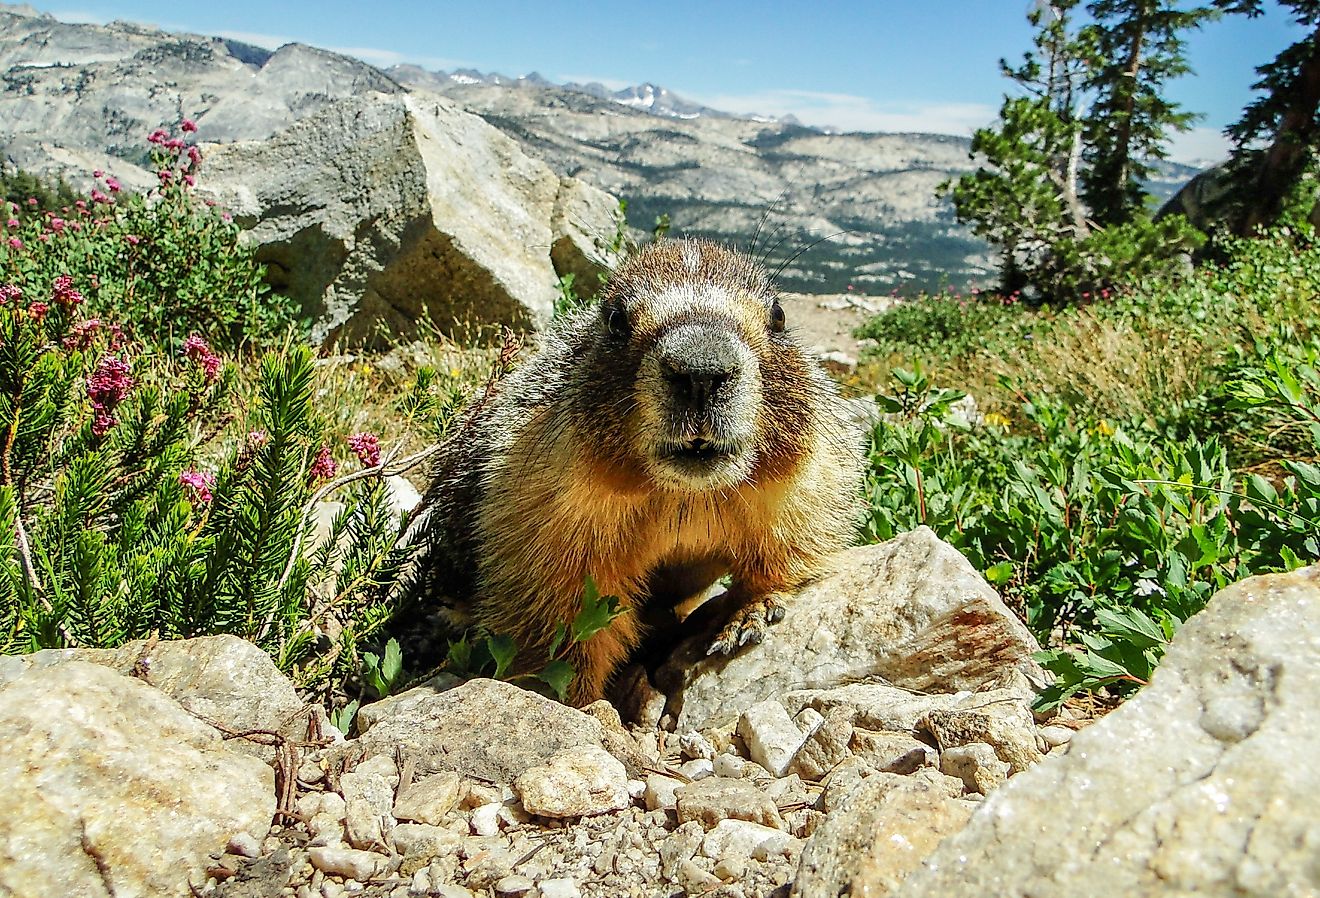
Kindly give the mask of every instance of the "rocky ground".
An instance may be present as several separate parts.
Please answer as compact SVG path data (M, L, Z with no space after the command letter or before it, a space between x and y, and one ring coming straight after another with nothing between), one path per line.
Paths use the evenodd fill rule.
M650 896L1112 894L1304 895L1320 886L1314 862L1320 768L1314 757L1320 675L1320 575L1314 571L1255 578L1224 591L1183 629L1151 687L1087 729L1067 712L1046 720L1033 716L1029 704L1041 679L1031 638L963 557L924 529L846 554L834 576L803 592L765 642L729 659L705 659L696 635L655 671L627 670L613 698L578 711L496 680L456 681L446 675L362 709L354 738L338 733L253 646L230 636L0 658L0 778L0 893L16 895L402 896Z

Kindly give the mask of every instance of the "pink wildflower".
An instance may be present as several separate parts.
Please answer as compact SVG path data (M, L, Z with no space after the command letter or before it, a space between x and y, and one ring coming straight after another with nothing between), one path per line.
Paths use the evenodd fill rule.
M361 464L367 467L375 467L380 464L381 454L379 439L376 435L369 432L360 432L347 437L347 443L357 456Z
M201 160L201 153L200 148L195 145L188 147L188 157L191 163L195 166L200 164Z
M158 178L162 184L168 184L172 177L172 172L166 168L157 172Z
M148 142L155 144L164 144L168 137L167 133L162 129L156 129L147 138Z
M214 474L192 470L187 470L180 473L179 478L180 484L188 488L194 501L205 503L212 501L213 496L211 491L215 483Z
M63 275L55 279L52 289L53 298L56 303L66 308L71 308L80 304L84 301L83 295L75 288L71 276Z
M198 129L196 122L190 119L184 119L181 124L181 130L184 132L196 132Z
M111 197L97 189L93 189L91 192L91 197L94 203L105 204L112 202Z
M194 187L196 183L195 177L190 174L186 174L182 177L187 186Z
M103 177L103 171L99 169L95 169L93 172L93 177L98 180Z
M141 242L141 238L139 236L130 234L125 236L125 240L131 245L136 246Z
M24 245L22 240L15 236L8 239L8 244L13 250L21 249Z
M105 183L108 190L113 193L118 192L122 189L121 183L116 179L112 177L107 177Z
M267 432L263 430L255 430L247 434L246 441L248 446L254 449L260 449L269 443L270 438Z
M101 328L101 319L93 318L76 323L71 329L68 335L63 339L63 345L66 350L77 350L81 351L90 348L97 334Z
M7 227L12 228L16 228L20 226L19 219L9 218L6 223Z
M0 306L6 302L19 299L22 295L22 289L13 283L8 283L0 286Z
M165 148L173 151L177 151L183 149L185 145L185 141L180 138L173 138L166 141L163 145Z
M25 201L29 207L36 207L38 204L38 200L34 197L30 197Z
M50 227L53 232L58 233L62 232L66 224L63 218L53 217L50 221Z
M222 364L220 357L213 353L205 339L194 333L186 339L184 345L184 353L188 359L199 365L203 372L206 384L214 383L218 377Z
M49 310L49 304L39 301L35 301L28 306L28 314L34 321L39 322L44 320Z
M331 451L329 445L322 445L309 470L309 479L313 482L334 477L337 472L338 467L331 455Z
M127 396L133 385L129 365L115 356L106 355L101 359L95 371L87 378L86 385L89 398L92 403L94 414L92 431L95 436L102 436L116 423L113 414L114 408Z

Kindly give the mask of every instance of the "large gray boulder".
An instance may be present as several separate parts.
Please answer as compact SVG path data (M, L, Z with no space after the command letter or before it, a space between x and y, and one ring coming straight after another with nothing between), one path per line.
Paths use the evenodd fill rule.
M273 770L260 760L229 750L216 730L198 720L162 692L100 665L75 660L51 666L34 666L0 688L0 782L0 894L19 898L75 895L90 898L187 895L190 885L204 886L209 854L222 851L233 837L261 840L266 834L276 807Z
M1065 755L1048 758L991 795L962 832L946 840L896 894L907 897L1000 895L1103 896L1299 896L1320 894L1320 704L1320 567L1292 573L1253 577L1223 590L1180 630L1150 685L1126 704L1073 738Z
M613 233L615 203L598 190L555 175L545 164L528 156L509 138L449 100L370 92L332 104L265 141L212 147L207 158L207 191L252 231L275 286L291 295L314 318L314 340L362 342L390 334L416 336L424 319L452 336L478 336L497 324L532 330L546 325L553 313L559 275L550 255L554 249L562 271L588 271L587 257L596 252L590 235Z
M953 692L979 689L1020 673L1033 680L1042 674L1030 655L1040 649L1033 637L965 558L924 526L883 543L849 550L838 558L835 573L802 590L789 601L785 620L769 628L765 641L729 657L705 657L708 638L701 635L683 644L657 674L658 683L669 695L670 709L676 712L678 732L718 725L734 718L760 701L804 689L826 689L875 677L907 690L921 692Z
M307 740L309 720L313 716L326 733L330 733L322 708L308 706L299 698L292 682L278 669L264 650L237 636L221 635L181 640L135 640L115 649L55 649L15 656L0 656L0 687L32 670L41 670L74 661L94 663L138 679L162 691L199 719L224 729L235 749L272 761L275 747L233 736L257 730L277 732L298 743Z

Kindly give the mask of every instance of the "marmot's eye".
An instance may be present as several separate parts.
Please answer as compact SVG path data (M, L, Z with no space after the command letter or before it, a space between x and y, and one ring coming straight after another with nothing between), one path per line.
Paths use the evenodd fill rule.
M770 312L771 318L771 330L776 333L783 332L786 326L786 317L783 308L777 300L773 302Z
M617 338L624 339L628 337L630 328L626 312L622 309L618 307L611 307L607 314L607 325L611 334Z

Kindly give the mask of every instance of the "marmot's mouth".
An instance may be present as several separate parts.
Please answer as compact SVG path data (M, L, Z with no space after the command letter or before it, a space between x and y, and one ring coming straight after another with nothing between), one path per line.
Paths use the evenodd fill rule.
M731 448L705 439L698 438L684 442L667 445L661 453L664 458L695 466L709 466L729 459L735 454Z

